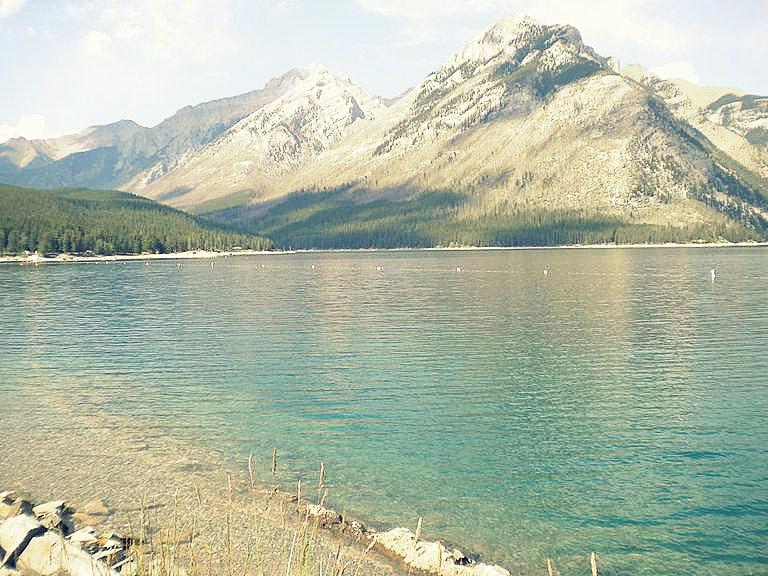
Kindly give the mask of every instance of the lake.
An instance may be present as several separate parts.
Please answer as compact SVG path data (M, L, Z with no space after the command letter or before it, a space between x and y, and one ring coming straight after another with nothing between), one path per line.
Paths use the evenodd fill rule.
M320 460L327 469L330 504L382 528L403 525L413 528L423 515L426 537L458 544L520 574L540 574L548 556L564 574L588 573L587 555L596 550L607 574L768 574L768 250L761 248L620 249L313 253L258 256L175 262L0 266L0 404L36 417L35 399L50 391L76 390L89 399L80 409L129 417L153 417L168 436L214 448L240 461L254 451L259 478L269 479L271 449L279 448L281 482L315 484Z

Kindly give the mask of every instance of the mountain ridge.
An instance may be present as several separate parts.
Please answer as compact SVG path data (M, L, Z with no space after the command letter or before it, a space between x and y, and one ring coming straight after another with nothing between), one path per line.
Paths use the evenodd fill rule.
M519 15L499 21L453 54L417 86L391 102L367 95L348 78L316 65L292 71L266 84L254 110L193 140L194 146L179 139L166 155L126 164L122 173L125 188L185 209L287 239L286 229L322 241L353 224L361 229L403 226L398 215L422 221L411 209L422 205L433 211L437 198L446 204L430 214L445 224L439 234L419 232L426 244L485 242L483 235L465 231L499 228L489 236L508 238L503 226L544 226L566 214L572 221L613 222L615 229L635 226L667 231L670 236L701 235L711 238L763 237L768 224L768 99L663 80L642 69L627 67L623 73L614 59L603 57L585 44L578 30L570 25L546 25ZM107 147L87 152L87 158L59 159L56 167L65 175L88 162L94 180L100 177L97 167L122 166L120 154ZM364 207L380 206L374 218ZM18 147L16 157L33 154Z

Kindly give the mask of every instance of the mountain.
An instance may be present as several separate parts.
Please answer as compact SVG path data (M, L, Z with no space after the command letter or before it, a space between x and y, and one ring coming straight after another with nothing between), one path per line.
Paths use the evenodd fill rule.
M698 86L680 79L663 80L640 66L635 65L626 68L624 74L636 80L664 102L676 117L689 123L703 134L712 144L761 178L768 179L768 97L745 94L738 89Z
M309 247L393 245L570 243L575 242L745 239L766 237L768 214L765 179L747 170L680 115L676 115L655 90L615 71L615 65L585 45L575 27L542 25L525 17L502 20L448 59L446 63L379 117L364 125L293 174L287 176L243 205L221 210L211 217L249 226L286 245Z
M109 125L91 127L79 133L48 140L29 140L17 138L0 145L0 181L44 188L54 188L64 186L85 186L97 188L120 188L138 191L169 172L183 159L217 138L238 121L278 98L293 86L297 73L293 71L270 81L263 89L236 96L185 107L153 128L143 127L130 120L123 120Z
M703 241L765 239L768 233L767 99L728 89L704 88L678 81L664 81L635 66L620 72L616 59L603 57L584 43L578 30L568 25L543 25L528 17L512 17L494 24L411 90L390 102L367 95L349 79L316 65L286 73L255 93L184 109L153 129L125 123L54 141L8 142L0 152L0 172L12 165L0 178L46 185L106 183L227 223L262 233L284 246L331 247L552 244L598 242Z
M243 190L255 195L267 195L284 176L300 168L364 123L376 118L385 109L381 100L369 96L347 78L332 73L323 66L314 65L291 72L291 85L281 96L242 119L211 143L184 158L172 172L144 188L127 186L149 196L182 207L189 207Z
M238 232L195 217L144 198L121 192L75 189L53 190L36 190L0 184L0 254L14 254L26 251L83 253L88 251L100 254L155 252L172 252L197 249L226 250L236 247L260 249L268 249L271 245L267 239Z

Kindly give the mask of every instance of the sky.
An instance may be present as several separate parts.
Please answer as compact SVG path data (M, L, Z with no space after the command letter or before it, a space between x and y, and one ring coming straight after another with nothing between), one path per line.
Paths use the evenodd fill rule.
M736 87L750 93L768 94L768 0L209 0L0 0L0 142L15 136L34 138L55 136L126 118L151 127L184 106L253 90L290 69L317 62L346 75L370 93L392 97L417 84L451 54L502 17L526 12L544 23L568 23L580 29L585 42L605 56L617 56L623 65L638 62L666 77L682 77L701 84Z

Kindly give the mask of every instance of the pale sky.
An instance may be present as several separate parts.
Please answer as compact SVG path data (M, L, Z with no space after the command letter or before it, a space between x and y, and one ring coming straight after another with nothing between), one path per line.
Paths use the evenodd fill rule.
M751 93L768 94L768 0L214 0L0 0L0 142L12 136L45 137L127 118L152 127L183 106L261 88L267 80L290 69L316 62L345 74L369 92L392 97L415 85L452 53L498 19L525 12L546 23L569 23L580 29L585 42L605 56L617 56L623 64L640 63L667 76L683 76L706 85L734 86Z

